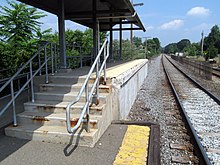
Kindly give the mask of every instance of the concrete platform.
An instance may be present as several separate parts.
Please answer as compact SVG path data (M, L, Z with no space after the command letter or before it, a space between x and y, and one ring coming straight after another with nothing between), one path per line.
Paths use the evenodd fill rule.
M102 78L100 78L100 85L99 87L100 91L99 100L94 100L89 108L91 111L90 116L91 120L90 125L92 129L91 133L87 133L83 128L81 132L71 134L67 132L65 114L67 103L73 101L77 96L81 85L86 79L89 67L85 67L73 70L61 70L54 75L49 75L49 84L45 84L44 82L39 80L35 85L38 89L34 94L35 102L28 102L24 103L24 108L25 112L17 115L18 123L17 127L8 126L5 130L6 135L9 136L31 140L36 140L44 142L67 144L70 140L73 145L77 145L93 147L114 119L115 120L126 119L127 116L136 98L138 92L147 74L148 64L148 60L144 59L140 59L120 64L114 63L108 64L107 71L107 84L103 85L102 82ZM73 127L80 116L85 100L85 94L83 94L78 103L71 107L71 123ZM95 73L93 73L89 80L91 83L95 81ZM86 125L81 124L82 128ZM92 83L88 86L91 88ZM45 77L41 76L41 80ZM94 104L99 103L97 106Z
M139 139L147 145L140 146L136 148L138 150L131 150L129 154L137 156L139 151L144 151L139 159L145 160L140 164L156 165L160 165L160 147L159 140L160 138L159 131L160 133L159 126L152 123L134 122L122 121L118 121L110 125L106 132L103 135L95 146L94 148L82 147L73 146L69 144L62 144L44 143L35 141L31 141L8 137L0 134L0 164L3 165L13 164L20 165L27 164L40 165L44 164L51 165L66 165L70 164L79 165L109 165L116 164L117 159L120 155L121 146L128 143L124 142L129 131L129 127L135 127L135 129L143 128L147 130L149 137L142 137L142 131L138 131L132 136L140 137ZM137 139L132 141L133 137L132 137L128 147L137 144ZM130 159L132 157L121 157L121 161ZM126 164L136 163L133 161L131 161ZM130 133L134 132L130 129Z

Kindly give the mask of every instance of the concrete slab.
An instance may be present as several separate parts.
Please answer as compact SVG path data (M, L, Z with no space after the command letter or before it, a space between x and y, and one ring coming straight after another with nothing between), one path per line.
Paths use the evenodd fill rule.
M64 113L66 112L66 108L69 103L69 102L51 101L38 101L34 102L30 102L24 103L24 105L25 111L32 112L41 112L58 113ZM90 114L94 114L101 115L103 110L104 110L105 104L100 103L99 105L95 105L95 104L90 105L89 110L90 108ZM71 114L78 114L81 112L84 105L85 104L80 102L71 107Z
M98 130L96 129L90 129L90 132L86 132L84 128L80 128L73 134L68 133L65 127L59 126L47 126L45 125L41 126L30 124L32 125L24 125L20 126L20 125L16 127L10 126L5 129L5 132L7 136L15 137L25 139L38 141L52 143L58 144L60 143L65 144L70 143L73 145L77 145L75 144L82 146L93 147L98 140Z
M123 73L126 72L132 68L135 68L133 67L138 66L148 62L148 60L146 59L139 59L135 60L126 62L121 61L123 62L109 63L107 63L107 77L112 78L117 77ZM57 73L56 76L50 76L56 78L58 77L62 79L69 78L75 79L80 81L78 82L82 82L85 78L88 73L90 68L88 67L84 67L82 68L71 70L65 73ZM93 78L95 77L95 73L94 72L92 76Z
M111 165L115 158L122 141L125 132L128 126L111 125L101 138L97 143L94 148L82 147L78 147L67 144L67 145L60 144L46 143L39 142L35 141L31 141L14 138L4 136L0 136L0 165L6 165L12 164L21 165L27 164L40 165L44 164L47 165L66 165L70 164L79 165Z
M112 165L115 160L127 129L128 124L133 126L134 122L115 122L118 124L111 124L104 134L96 144L94 148L83 147L75 146L68 144L65 145L63 144L43 143L41 142L24 140L0 135L0 164L3 165L13 164L20 165L27 164L40 165L44 164L49 165L66 165L70 164L79 165ZM152 164L159 165L160 163L160 158L156 152L155 154L156 148L158 153L159 144L158 138L156 138L154 133L156 127L156 131L159 131L158 126L150 123L145 124L151 127L150 138L150 143L148 149L148 155L150 155L150 158L148 158L148 164ZM143 123L138 123L136 125L143 125Z
M90 139L86 134L84 140L81 135L79 139L82 139L82 144L80 141L78 144L93 146L98 139L104 132L110 124L112 120L117 120L122 118L126 118L135 99L138 91L143 81L147 74L147 59L142 59L133 61L132 61L115 66L116 65L108 66L107 73L107 83L110 86L101 86L100 88L107 92L105 93L101 93L99 98L99 102L106 105L102 108L107 109L102 111L103 119L98 122L102 127L97 131L93 131L94 134L90 135L94 137L94 139ZM65 124L59 124L65 122L63 115L61 121L60 119L61 117L56 114L49 117L41 116L34 114L32 116L28 116L23 114L23 116L19 116L19 121L26 126L22 127L20 124L17 128L11 127L6 130L6 134L10 136L15 137L43 141L59 143L63 143L67 142L72 136L66 133L66 129ZM43 112L42 109L47 112L54 111L58 112L65 110L65 103L73 100L77 96L78 92L69 90L65 91L60 90L50 91L46 91L40 92L35 92L35 100L41 104L31 103L25 104L25 109L29 112L33 110L39 113ZM73 86L69 84L76 82L81 84L85 79L88 68L83 68L80 70L74 70L63 73L59 73L54 76L50 76L50 80L56 84L62 83L60 85L56 85L55 89L58 88L63 88L61 87L68 79L67 88L71 89ZM42 119L49 121L54 121L45 125L44 126L45 122L40 124L41 128L37 123L36 128L29 125L31 124L36 124L32 122L33 118ZM83 95L79 101L85 101L85 96ZM49 105L44 105L46 100L52 104ZM93 74L91 81L95 81L93 77L96 74ZM57 125L61 128L52 127ZM98 110L95 106L94 110ZM51 102L57 102L54 104ZM83 137L85 135L82 133ZM78 90L80 89L76 88Z
M58 113L40 112L29 112L25 111L25 112L18 114L17 117L18 123L21 125L29 125L34 124L40 126L44 126L42 125L49 126L63 126L64 128L68 127L66 125L66 113ZM90 115L90 121L89 123L91 128L93 129L97 129L99 125L99 122L97 121L101 120L102 116L100 115ZM78 114L71 114L70 117L71 119L75 119L76 120L72 120L72 123L73 127L76 123L79 116Z
M126 63L125 63L115 66L114 66L107 68L107 77L113 78L116 77L120 76L120 75L125 73L132 69L133 68L134 68L141 65L145 64L148 60L146 59L140 59L136 60L130 61Z

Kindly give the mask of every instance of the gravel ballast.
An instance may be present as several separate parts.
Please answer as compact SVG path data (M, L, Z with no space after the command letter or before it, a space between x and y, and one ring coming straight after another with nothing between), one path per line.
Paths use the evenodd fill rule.
M165 79L165 77L161 63L161 56L159 56L149 61L148 75L145 80L138 94L134 104L131 110L128 118L129 120L140 121L144 121L155 122L159 124L160 126L161 132L161 136L160 140L161 144L161 163L164 164L170 164L171 159L169 143L167 140L168 133L167 131L165 121L166 123L166 117L164 113L162 96L163 96L162 88L162 83L161 81Z

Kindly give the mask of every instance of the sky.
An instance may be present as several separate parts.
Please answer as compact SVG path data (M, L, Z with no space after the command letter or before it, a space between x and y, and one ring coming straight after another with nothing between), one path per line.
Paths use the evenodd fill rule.
M218 25L220 28L220 9L219 11L220 1L218 0L133 0L133 4L140 3L144 3L144 6L136 6L135 9L137 12L146 29L146 32L140 31L134 31L134 36L141 37L144 41L146 37L149 38L160 38L161 46L165 46L170 43L174 43L178 42L182 39L188 39L192 42L200 42L201 36L203 30L206 37L210 32L210 30L214 25ZM57 16L47 13L48 16L41 19L42 23L43 21L42 30L50 28L54 31L58 31ZM66 20L66 29L70 29L74 30L78 29L83 31L87 28L78 24ZM130 37L130 31L125 31L127 32L123 32L123 38L125 39ZM0 0L0 5L7 5L6 0ZM118 32L114 32L114 38L118 38L119 34Z

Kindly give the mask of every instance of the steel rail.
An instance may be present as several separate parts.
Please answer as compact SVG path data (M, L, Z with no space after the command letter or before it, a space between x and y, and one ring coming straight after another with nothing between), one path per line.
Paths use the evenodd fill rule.
M212 68L212 74L217 77L220 78L220 69L214 68Z
M188 75L174 64L170 59L165 56L168 61L177 69L185 76L196 85L207 94L214 100L216 100L214 101L220 105L220 98L214 94L209 91L204 87L197 81L190 76Z
M193 146L196 147L195 152L196 155L199 159L201 164L211 165L211 163L206 153L204 148L201 143L199 138L186 112L184 107L183 106L181 102L178 94L170 77L168 72L165 67L163 61L163 55L162 58L162 65L166 76L173 92L177 102L180 107L181 111L183 115L182 116L186 122L188 129L190 132L192 140L196 145ZM170 62L169 59L168 61Z

